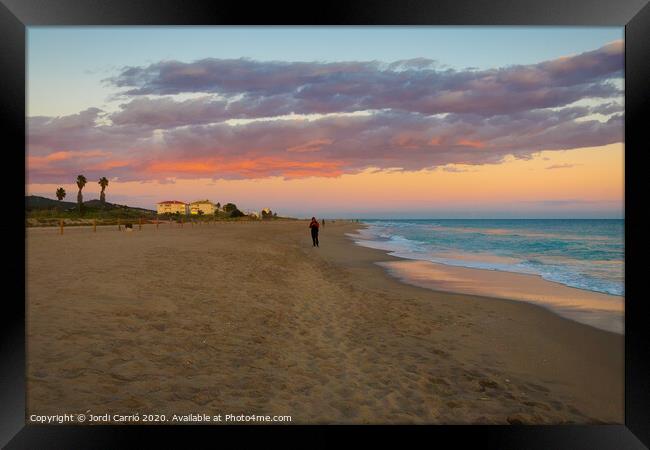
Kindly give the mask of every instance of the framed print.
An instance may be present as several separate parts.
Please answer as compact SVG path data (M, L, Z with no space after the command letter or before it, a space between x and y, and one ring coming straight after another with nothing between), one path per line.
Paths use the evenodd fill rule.
M205 2L29 1L2 0L2 100L11 178L8 189L24 184L24 193L8 195L7 212L20 207L26 213L22 225L6 216L4 230L13 251L4 272L7 289L3 319L2 443L9 448L72 448L137 446L136 439L207 439L298 433L302 439L335 431L507 448L642 448L650 444L647 312L638 269L642 269L643 123L648 107L650 5L643 1L474 4L470 2L356 2L313 6L309 12L273 4L257 8Z

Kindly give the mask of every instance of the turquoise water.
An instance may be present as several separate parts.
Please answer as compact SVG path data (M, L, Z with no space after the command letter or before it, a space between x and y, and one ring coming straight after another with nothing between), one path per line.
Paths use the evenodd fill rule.
M388 251L393 255L404 258L429 261L451 265L540 275L544 279L577 288L617 295L624 295L624 219L535 219L517 220L467 219L415 220L363 220L370 227L360 232L359 244Z

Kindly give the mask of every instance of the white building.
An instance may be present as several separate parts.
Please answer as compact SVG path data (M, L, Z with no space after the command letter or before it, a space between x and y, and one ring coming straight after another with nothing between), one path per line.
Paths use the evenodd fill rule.
M157 203L157 214L180 214L185 215L189 214L189 207L186 203L179 201L174 200L170 201L165 201Z
M207 200L201 200L190 203L190 212L192 215L196 215L200 213L200 212L204 215L210 214L214 214L216 208L213 203L206 199Z

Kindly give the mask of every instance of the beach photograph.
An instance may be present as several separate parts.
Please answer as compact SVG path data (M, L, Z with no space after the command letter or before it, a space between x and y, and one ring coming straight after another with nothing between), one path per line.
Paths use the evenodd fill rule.
M495 26L355 27L97 27L30 26L27 30L27 130L25 159L26 423L56 425L469 425L624 424L625 255L624 164L624 27L499 27Z

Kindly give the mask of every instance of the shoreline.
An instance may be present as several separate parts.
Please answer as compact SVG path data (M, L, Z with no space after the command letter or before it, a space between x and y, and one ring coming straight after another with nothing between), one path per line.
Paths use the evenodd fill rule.
M429 293L431 298L437 301L443 298L474 302L485 302L492 306L501 305L513 310L519 310L515 313L528 316L532 321L528 322L531 327L535 325L540 336L535 337L545 340L549 339L568 347L574 347L577 342L587 343L594 337L607 345L597 344L595 348L589 345L590 362L595 368L602 369L609 364L608 372L609 383L603 384L602 389L612 389L612 393L619 395L609 396L622 420L624 361L624 335L616 332L589 325L561 315L547 307L534 303L506 297L497 297L489 295L440 290L431 287L412 284L390 274L380 263L421 262L416 260L410 260L389 254L390 251L359 245L349 233L344 233L344 237L349 244L365 253L364 261L372 265L385 277L398 285ZM526 335L515 336L505 332L504 335L510 335L511 340L502 347L513 349L514 340ZM592 291L573 288L549 281L539 277L544 283L557 284L568 289L592 293ZM591 374L598 379L601 375L596 372L584 371L584 381ZM437 265L463 271L471 268L449 266L441 263ZM353 232L368 225L367 224L355 223ZM473 269L490 273L497 272L484 269ZM601 346L608 349L601 353L597 348ZM533 276L511 272L501 272L509 274ZM528 357L533 356L527 349L526 353ZM542 359L544 365L550 361ZM558 333L563 336L559 338L554 333ZM577 348L570 348L570 354ZM554 371L562 371L557 367ZM426 262L433 265L438 263ZM609 371L613 366L614 372ZM560 347L555 347L558 352ZM574 356L579 356L577 351ZM514 320L508 317L508 321ZM581 350L587 350L586 346ZM602 355L602 361L598 361ZM598 392L597 396L604 392ZM603 365L599 364L608 361Z
M520 301L434 291L400 282L374 262L400 259L379 250L358 246L345 235L364 224L336 221L321 229L321 248L312 248L305 221L262 224L251 222L236 226L162 227L143 225L143 230L127 233L82 229L66 234L27 231L27 260L28 412L41 414L92 409L92 414L143 412L176 414L225 412L294 415L293 423L383 423L496 424L623 423L623 337L566 319L541 307Z
M466 294L524 302L542 307L564 318L602 330L624 335L624 296L570 286L562 283L546 279L540 275L497 269L477 268L420 259L415 259L391 255L392 251L366 246L357 241L364 239L352 234L347 235L354 245L379 251L385 254L387 261L379 261L375 262L384 268L389 276L395 277L404 283L440 292Z

